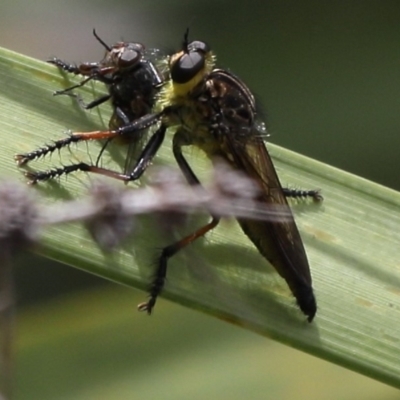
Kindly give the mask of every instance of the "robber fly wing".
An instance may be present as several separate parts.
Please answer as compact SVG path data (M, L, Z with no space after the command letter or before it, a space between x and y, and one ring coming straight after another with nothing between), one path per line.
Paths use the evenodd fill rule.
M258 183L261 189L259 200L266 204L279 205L288 215L280 221L274 221L238 220L245 232L255 244L259 250L274 266L282 277L286 279L293 292L298 291L293 288L296 284L311 286L311 277L307 259L301 238L283 191L271 159L263 141L258 132L234 140L230 140L226 137L222 146L235 168L241 170Z

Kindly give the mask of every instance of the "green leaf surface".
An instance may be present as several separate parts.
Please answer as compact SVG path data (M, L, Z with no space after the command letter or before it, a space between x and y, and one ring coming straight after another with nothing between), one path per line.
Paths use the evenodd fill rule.
M324 399L347 400L359 399L368 400L393 400L398 398L398 390L314 357L310 357L293 349L218 320L166 301L159 300L156 318L146 318L133 314L133 302L142 300L141 292L114 285L79 292L28 308L18 315L18 330L15 398L20 400L87 399L113 400L124 399L202 400L206 399L231 400L299 399L316 400Z
M400 388L400 266L398 260L400 213L400 195L396 192L281 148L268 144L283 185L302 188L321 188L325 201L321 204L293 203L293 208L309 259L319 308L314 322L309 325L298 309L285 283L260 255L235 223L228 222L220 226L205 239L191 246L171 262L164 297L230 321L254 331ZM54 67L2 49L0 55L0 130L2 137L0 161L4 176L25 180L12 159L15 153L29 151L63 136L68 129L83 131L107 126L110 110L107 106L91 112L82 111L70 97L52 97L52 91L71 85L71 81ZM135 236L114 254L105 254L93 242L83 227L78 224L54 227L46 232L40 253L98 275L132 286L145 288L152 271L155 250L172 240L162 236L161 227L149 219L138 225ZM81 173L59 181L38 185L37 189L44 204L79 197L94 177ZM79 145L45 160L38 160L29 165L34 169L42 169L79 160L95 158L100 148L99 144ZM155 162L174 165L169 137ZM196 152L192 152L194 169L206 176L210 165ZM122 154L119 150L103 162L114 169L121 168ZM82 91L86 99L93 98L95 87L89 86ZM198 225L194 222L189 231Z

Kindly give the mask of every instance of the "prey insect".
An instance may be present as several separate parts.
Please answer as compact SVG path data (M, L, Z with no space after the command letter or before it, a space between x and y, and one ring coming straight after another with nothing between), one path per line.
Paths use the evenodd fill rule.
M88 110L98 106L110 100L113 109L113 113L109 122L109 129L123 128L140 117L148 114L154 106L156 94L164 83L166 70L163 66L165 58L158 49L146 49L141 43L127 42L118 42L110 47L93 31L94 36L106 50L105 57L99 62L86 62L77 66L63 61L57 58L53 58L48 61L69 73L85 77L80 83L63 90L56 91L54 95L68 95L76 98L81 107ZM74 132L64 138L25 154L17 154L14 158L21 167L29 162L45 156L70 145L81 141L106 139L105 143L100 152L95 166L83 162L42 172L29 172L25 174L29 179L29 183L35 183L56 177L63 174L79 170L97 173L106 173L106 170L96 166L106 146L112 139L118 139L124 143L128 143L129 147L125 170L129 170L136 147L141 140L145 130L141 130L128 135L114 135L99 131L93 132ZM108 93L86 104L82 100L73 90L83 86L92 80L99 81L106 85Z
M78 170L84 170L110 176L126 182L134 180L141 176L162 144L168 127L174 129L172 144L173 153L179 167L190 185L201 185L199 180L184 156L183 151L184 146L197 146L214 162L221 159L256 182L260 190L257 200L267 205L278 206L289 216L281 220L252 220L244 218L238 218L240 226L259 251L274 267L285 280L297 301L298 306L311 323L317 310L308 261L302 241L286 198L291 197L310 197L316 200L321 199L318 190L301 191L282 188L262 137L264 133L258 117L254 96L244 83L232 73L216 67L215 57L206 43L199 41L189 42L186 32L182 49L168 58L168 69L170 76L164 81L151 112L106 131L74 133L72 137L99 138L111 138L137 135L151 127L155 129L132 170L121 173L92 166L86 167L78 164L51 171L44 175L35 175L36 182ZM192 233L162 250L149 291L149 300L137 306L139 310L150 314L165 284L168 260L181 250L217 226L221 218L213 214L209 222Z

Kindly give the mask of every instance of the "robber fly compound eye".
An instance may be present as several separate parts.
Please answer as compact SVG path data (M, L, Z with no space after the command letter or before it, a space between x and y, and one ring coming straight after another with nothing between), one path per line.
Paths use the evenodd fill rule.
M210 52L209 46L205 42L197 41L193 41L187 45L183 52L181 52L179 57L171 60L171 66L170 68L171 78L174 83L183 84L190 82L200 72L205 69L206 57Z
M200 52L196 52L183 53L182 56L172 63L170 72L171 74L171 79L176 83L183 84L188 82L192 80L198 73L204 69L205 63L205 56Z

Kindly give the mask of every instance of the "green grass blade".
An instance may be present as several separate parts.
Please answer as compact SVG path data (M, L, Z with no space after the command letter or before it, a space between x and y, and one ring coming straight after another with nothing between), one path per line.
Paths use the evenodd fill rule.
M164 295L168 298L238 324L247 328L400 388L400 266L398 258L400 215L400 194L396 192L278 147L268 145L283 184L304 188L320 188L325 198L324 204L294 204L295 217L303 238L311 266L319 309L313 324L308 324L297 308L285 283L257 252L250 242L235 224L224 224L209 235L206 240L196 243L171 262L169 277ZM68 97L52 97L52 91L72 84L56 68L5 50L0 51L0 129L2 140L0 166L4 175L24 180L13 160L14 153L28 151L63 136L65 130L87 130L107 125L110 110L105 106L100 111L84 112ZM144 288L151 273L155 248L160 248L159 236L160 226L145 221L138 229L138 234L118 252L108 256L100 251L83 228L76 224L49 229L40 250L42 254L104 277L132 286ZM41 185L38 190L43 196L43 203L81 196L92 177L77 173L75 177ZM71 152L63 151L61 158L64 165L77 159L88 159L88 148L83 144ZM157 159L160 163L173 164L170 140L166 141ZM43 169L61 162L56 153L51 159L32 163L32 168ZM193 157L196 171L207 171L209 165L198 157ZM89 153L95 158L99 150L99 144L89 144ZM89 100L92 95L90 86L85 92Z

